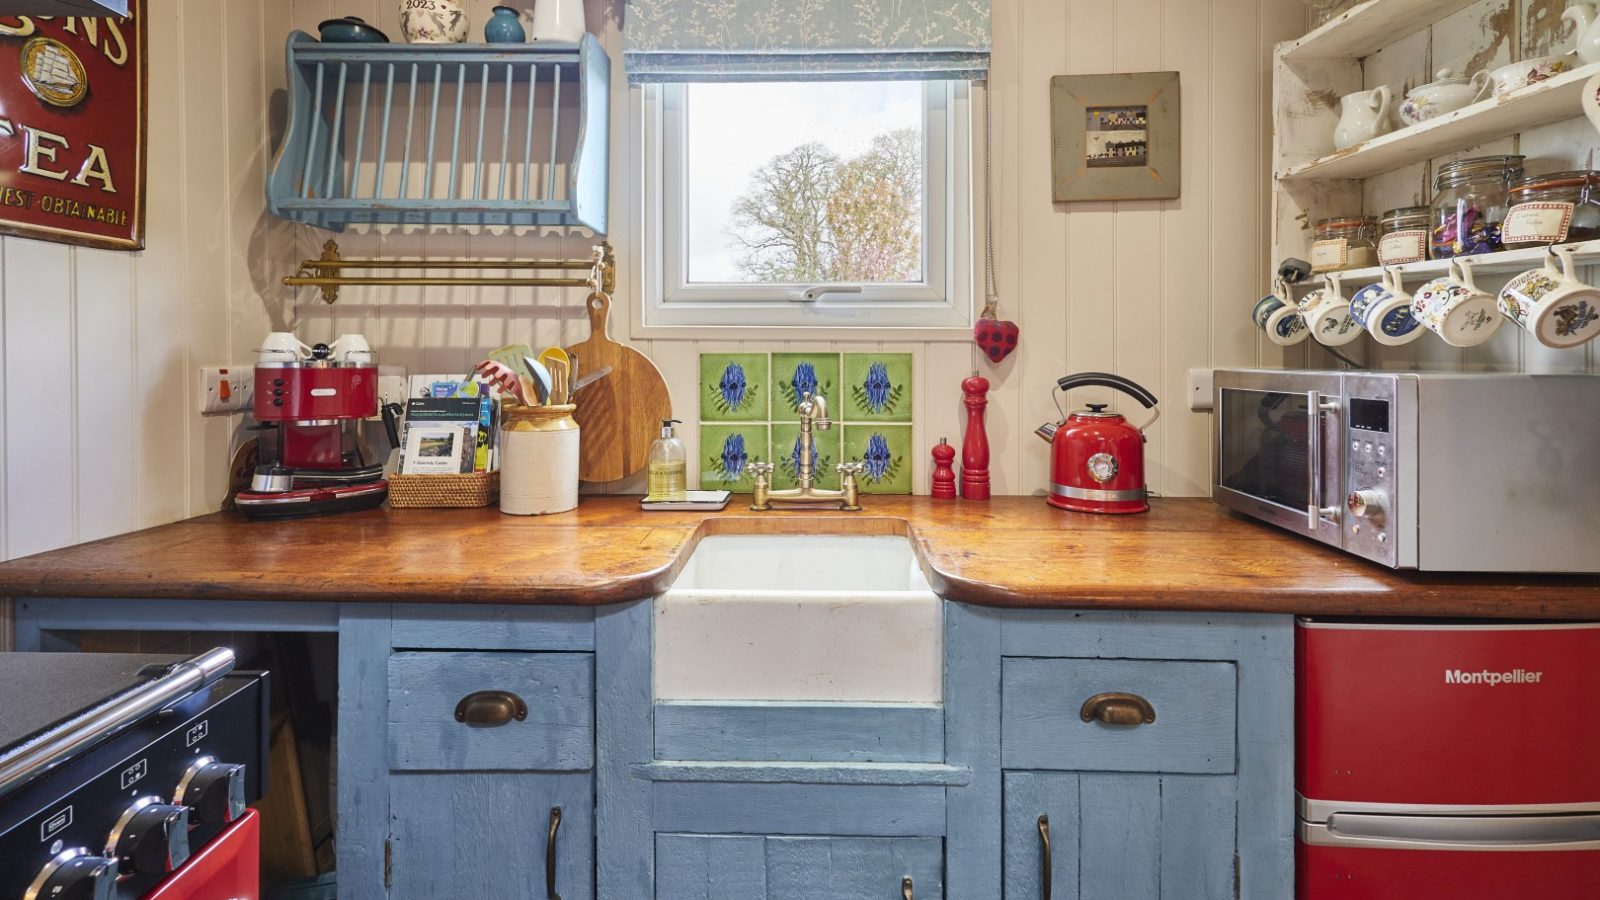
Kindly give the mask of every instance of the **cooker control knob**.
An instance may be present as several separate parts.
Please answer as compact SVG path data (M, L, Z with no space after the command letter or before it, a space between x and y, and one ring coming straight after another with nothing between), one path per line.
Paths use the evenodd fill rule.
M190 821L201 824L229 824L242 815L246 807L245 792L245 766L222 763L210 757L203 757L195 761L180 780L174 795L174 803L191 809Z
M83 848L64 851L47 864L23 896L24 900L114 900L116 892L117 870L115 861L104 857L90 855Z
M190 850L188 838L189 807L163 803L156 797L145 797L124 811L109 837L107 855L115 859L123 874L163 875L180 867L189 858Z
M1352 514L1359 517L1377 521L1381 520L1385 512L1385 497L1382 492L1373 490L1358 490L1350 493L1347 498L1347 507Z

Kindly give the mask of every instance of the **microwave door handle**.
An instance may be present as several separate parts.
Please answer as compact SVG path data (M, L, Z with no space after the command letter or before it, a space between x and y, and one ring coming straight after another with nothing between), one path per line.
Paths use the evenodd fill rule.
M1417 850L1475 850L1479 851L1586 850L1600 849L1600 814L1524 816L1456 816L1335 813L1323 824L1303 823L1303 836L1308 844L1334 845Z
M1337 400L1324 400L1321 391L1311 390L1307 392L1308 416L1308 480L1309 502L1307 508L1307 527L1313 534L1317 531L1325 518L1337 518L1339 507L1323 507L1324 489L1323 481L1324 449L1323 431L1321 423L1322 412L1337 414L1341 406Z

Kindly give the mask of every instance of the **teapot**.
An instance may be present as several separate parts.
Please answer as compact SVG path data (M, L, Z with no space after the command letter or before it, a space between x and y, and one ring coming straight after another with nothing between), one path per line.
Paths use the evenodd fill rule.
M1413 125L1462 108L1485 99L1489 94L1492 84L1488 70L1478 72L1469 79L1456 75L1452 69L1444 68L1436 72L1436 80L1412 89L1398 106L1397 116L1403 125Z
M1389 113L1392 100L1392 93L1387 85L1381 85L1375 89L1353 93L1341 98L1341 116L1334 133L1334 150L1343 150L1388 132L1391 128Z
M1562 19L1574 22L1576 26L1576 52L1580 60L1586 64L1600 63L1600 17L1597 13L1596 6L1590 3L1575 3L1563 12Z

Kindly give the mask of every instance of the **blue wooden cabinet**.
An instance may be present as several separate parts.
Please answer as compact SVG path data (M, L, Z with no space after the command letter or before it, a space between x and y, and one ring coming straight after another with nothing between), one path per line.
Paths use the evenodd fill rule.
M875 900L882 898L1045 900L1278 900L1292 893L1292 623L1289 616L995 609L945 604L945 693L943 705L657 704L651 690L652 607L649 601L594 608L151 601L24 600L17 605L19 649L70 649L76 629L336 632L339 638L338 865L340 900L402 900L443 897L561 897L565 900ZM462 699L485 692L514 694L527 711L501 723L460 721ZM1105 722L1084 701L1104 694L1136 696L1152 716L1124 696Z

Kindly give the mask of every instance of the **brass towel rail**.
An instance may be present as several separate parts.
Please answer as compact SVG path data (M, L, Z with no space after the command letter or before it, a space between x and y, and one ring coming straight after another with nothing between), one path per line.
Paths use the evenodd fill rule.
M612 245L608 242L595 246L591 258L574 260L500 260L346 259L341 256L337 242L331 239L325 241L320 258L302 260L297 273L283 278L283 284L293 287L314 286L321 289L322 299L329 304L336 303L341 286L455 286L584 287L610 295L615 292L616 262ZM588 271L587 277L518 276L431 276L345 275L346 270L428 270L449 269L525 271Z

